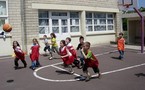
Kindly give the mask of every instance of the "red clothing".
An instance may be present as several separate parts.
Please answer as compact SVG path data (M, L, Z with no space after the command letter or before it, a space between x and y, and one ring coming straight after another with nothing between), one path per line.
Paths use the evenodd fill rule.
M85 59L85 64L89 67L98 67L99 63L97 59L94 55L89 49L85 54L86 56L87 54L87 59Z
M67 46L68 49L73 56L74 58L78 58L77 57L76 51L73 46L69 43Z
M39 50L40 46L39 45L35 45L31 47L31 52L30 57L32 61L38 60L39 58Z
M123 38L119 38L117 41L117 46L118 50L120 50L124 51L125 47L125 39Z
M69 65L73 63L74 61L74 57L73 56L69 51L65 45L64 47L59 49L61 50L59 51L61 56L64 56L68 54L69 56L62 58L62 59L64 63L64 64Z
M14 49L14 52L16 56L16 58L18 58L22 60L25 60L25 54L24 53L18 45L17 47L12 48Z

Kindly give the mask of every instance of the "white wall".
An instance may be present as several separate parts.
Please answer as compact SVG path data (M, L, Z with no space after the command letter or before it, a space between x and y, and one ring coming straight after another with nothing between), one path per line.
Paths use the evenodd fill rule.
M4 42L3 38L0 37L0 56L4 56L11 55L13 54L13 50L12 45L11 38L6 38L6 39Z

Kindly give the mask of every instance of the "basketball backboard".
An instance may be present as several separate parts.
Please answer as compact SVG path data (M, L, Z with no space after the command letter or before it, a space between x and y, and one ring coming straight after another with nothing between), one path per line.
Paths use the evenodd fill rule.
M137 8L138 8L138 0L118 0L118 6L121 11L127 11L128 9Z

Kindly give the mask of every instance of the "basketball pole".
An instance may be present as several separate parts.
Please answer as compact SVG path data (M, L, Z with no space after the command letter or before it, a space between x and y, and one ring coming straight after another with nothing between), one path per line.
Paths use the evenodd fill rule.
M145 30L144 25L144 17L141 13L137 8L134 8L134 9L140 17L141 19L141 53L144 53L144 28Z

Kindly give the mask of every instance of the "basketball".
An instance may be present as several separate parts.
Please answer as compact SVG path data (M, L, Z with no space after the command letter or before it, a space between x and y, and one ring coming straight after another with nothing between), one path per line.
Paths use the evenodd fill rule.
M6 32L10 32L12 30L12 26L9 24L7 23L3 25L3 30Z

